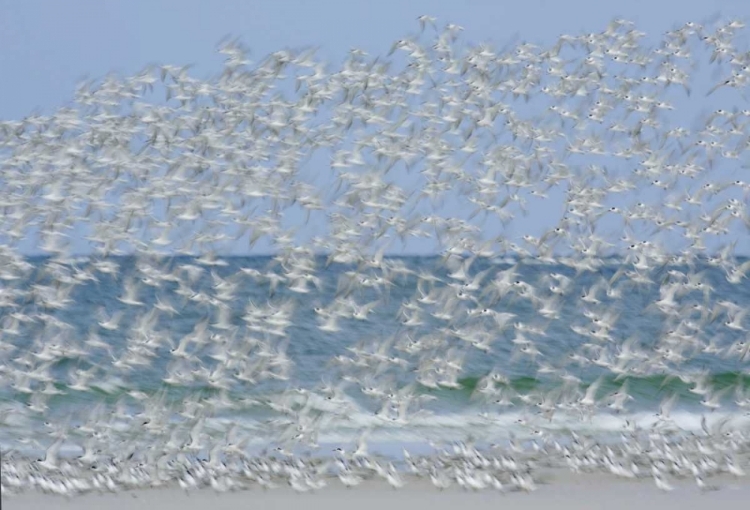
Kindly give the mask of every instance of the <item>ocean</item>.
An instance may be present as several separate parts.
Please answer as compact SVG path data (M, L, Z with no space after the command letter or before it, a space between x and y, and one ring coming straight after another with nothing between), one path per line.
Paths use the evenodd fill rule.
M653 283L634 284L622 271L632 271L632 264L616 258L600 261L595 271L577 271L567 265L525 260L478 258L470 265L468 282L480 275L476 298L454 298L449 310L431 314L430 289L444 289L453 280L440 257L385 257L389 283L376 283L385 270L373 267L353 274L354 267L314 256L315 278L303 283L283 279L285 261L269 256L199 259L189 256L147 260L124 256L93 260L85 257L61 262L46 258L27 258L22 274L3 277L0 344L0 446L36 456L50 445L50 431L64 426L68 437L63 450L73 454L105 423L108 444L153 444L153 436L190 442L190 431L200 419L204 438L194 450L201 451L230 433L244 435L249 451L285 448L324 452L338 446L351 448L364 438L372 451L397 451L462 440L494 445L513 438L565 440L572 433L612 439L629 427L700 431L705 416L711 424L750 425L749 408L742 399L750 381L750 358L741 351L748 332L727 326L724 313L705 319L705 313L724 300L746 310L750 303L750 286L730 283L724 270L704 259L691 266L669 265L640 273ZM699 274L703 284L676 295L673 315L654 307L666 285L688 274ZM341 317L328 327L324 310L345 299L372 307L357 318ZM558 281L570 281L554 310L541 314L527 292L540 296ZM513 271L515 286L535 289L496 294L492 281ZM592 314L607 315L610 325L601 339L580 333L591 328ZM705 406L697 379L718 394L717 406ZM595 405L586 413L578 404L592 386ZM617 363L624 351L642 353L629 363ZM629 394L622 407L612 406L617 391ZM520 337L531 340L535 352L522 353ZM494 317L512 313L504 328ZM419 313L411 306L420 298L426 301ZM123 304L124 294L138 304Z

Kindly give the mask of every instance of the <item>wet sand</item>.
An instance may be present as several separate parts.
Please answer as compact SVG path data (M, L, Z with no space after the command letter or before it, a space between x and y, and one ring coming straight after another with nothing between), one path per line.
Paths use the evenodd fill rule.
M207 510L262 509L267 510L308 508L312 510L452 510L462 507L468 510L499 509L541 510L550 508L558 510L590 509L627 510L637 509L684 510L712 507L716 509L747 509L750 501L750 479L728 480L713 482L720 486L719 490L703 492L691 481L673 481L675 490L666 493L657 489L652 480L621 481L598 475L564 477L551 483L540 483L534 493L512 492L502 493L492 489L469 493L455 485L441 492L422 479L411 481L397 491L380 481L366 482L357 488L346 489L334 480L326 487L315 492L297 493L287 487L264 491L258 487L234 492L218 493L210 489L200 489L186 493L178 488L140 490L101 494L93 493L67 498L62 496L39 494L19 494L3 498L3 510L45 510L54 508L84 510L112 509Z

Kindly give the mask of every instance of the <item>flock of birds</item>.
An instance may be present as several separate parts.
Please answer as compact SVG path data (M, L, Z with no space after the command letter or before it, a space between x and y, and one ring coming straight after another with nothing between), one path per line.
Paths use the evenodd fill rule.
M664 491L686 478L707 491L715 479L745 476L750 435L739 419L750 404L743 382L748 370L747 308L716 292L702 267L717 268L741 294L750 265L734 256L735 244L750 228L746 202L750 184L743 179L750 111L737 108L750 78L750 52L738 48L743 22L685 23L652 43L627 20L615 19L601 32L562 36L548 48L524 42L505 48L465 43L460 27L421 16L419 34L397 41L384 57L353 49L337 70L317 58L315 49L281 50L254 64L238 40L223 43L224 72L206 81L191 76L188 67L152 66L131 77L110 76L78 87L73 106L0 124L0 315L0 387L14 396L0 410L0 428L42 421L43 435L18 437L2 445L2 494L32 490L68 495L177 484L186 490L206 486L218 491L287 485L300 492L314 491L337 479L349 488L374 477L397 489L417 476L438 487L533 491L546 469L609 473L622 478L651 478ZM479 382L472 396L499 411L524 408L529 439L495 438L487 448L469 441L434 445L435 454L385 459L368 452L367 430L357 443L320 456L319 432L352 410L351 392L371 400L381 422L407 426L415 416L428 416L429 390L459 388L467 353L504 350L517 362L557 382L549 389L524 392L510 387L507 375L496 369ZM682 432L669 415L676 395L666 393L652 427L644 429L624 418L621 435L609 442L577 433L552 435L544 426L564 414L584 421L601 412L624 414L633 403L627 380L656 373L687 383L706 413L701 432ZM367 332L330 360L330 380L311 388L295 387L294 364L287 352L290 328L302 307L312 307L321 333L334 335L355 321ZM655 288L660 296L647 308L663 322L663 333L655 340L621 336L620 309L632 293ZM445 274L414 271L403 260L385 255L416 243L435 247ZM406 280L415 281L413 296L400 304L397 333L378 337L377 312ZM276 413L262 433L231 421L209 422L224 411L263 404ZM273 252L266 265L223 276L224 252L256 248ZM581 340L560 358L546 355L547 328L554 321L569 323ZM147 368L162 373L154 392L131 389L112 402L100 385L106 380L136 381ZM79 301L76 290L106 281L120 281L115 310ZM690 362L702 356L737 366L739 383L721 387ZM701 115L691 128L678 127L679 105L723 99L731 106ZM524 260L570 271L552 271L536 286L518 277ZM543 210L547 224L537 235L517 235L525 220ZM186 335L173 333L187 305L202 310ZM603 377L584 384L584 366L611 375L620 387L602 392ZM252 396L251 388L267 383L287 388L264 403ZM79 407L65 416L51 412L54 400L73 394ZM342 267L328 302L320 302L330 267ZM535 321L524 321L507 310L509 300L531 308ZM601 276L604 263L615 254L625 253L614 275ZM71 322L80 313L96 317L88 331L79 332ZM265 294L238 304L239 288L260 288ZM580 274L594 278L581 296L571 293ZM249 453L247 446L260 435L269 444L264 453ZM586 322L576 323L561 310L572 301ZM476 269L480 261L511 260L507 268ZM120 255L134 255L134 267L126 272L117 260ZM211 395L190 392L199 383L212 389ZM737 415L713 420L720 407ZM40 459L22 453L30 449L44 452ZM46 256L32 260L22 254L32 251ZM713 79L702 89L696 77ZM118 332L121 345L106 340Z

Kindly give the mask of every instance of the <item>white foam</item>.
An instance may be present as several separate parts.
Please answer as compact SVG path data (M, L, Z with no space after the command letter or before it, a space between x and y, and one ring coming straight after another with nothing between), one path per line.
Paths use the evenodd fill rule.
M492 441L507 439L512 434L520 438L537 437L539 432L549 436L566 436L570 431L593 436L610 436L634 427L643 430L655 429L700 433L702 429L701 423L704 416L710 429L725 421L724 430L750 428L750 416L727 412L705 414L688 411L674 411L669 420L660 420L654 413L642 412L615 415L606 413L593 414L589 417L571 413L558 413L550 420L516 411L481 415L470 413L437 414L426 416L416 416L404 422L382 418L372 413L362 412L353 413L344 418L331 417L318 432L318 442L343 443L355 441L367 429L369 440L390 442L394 441L415 442L458 440L471 436L477 439ZM261 423L251 419L247 424L256 427L262 427ZM258 438L259 442L268 439Z

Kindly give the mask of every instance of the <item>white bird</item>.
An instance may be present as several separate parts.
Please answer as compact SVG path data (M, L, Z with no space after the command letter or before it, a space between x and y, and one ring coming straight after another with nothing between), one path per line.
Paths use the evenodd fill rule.
M58 454L61 447L64 441L65 436L61 435L57 440L48 447L45 454L45 457L38 462L38 465L48 470L57 470L59 466L58 465Z

